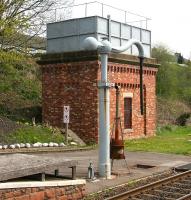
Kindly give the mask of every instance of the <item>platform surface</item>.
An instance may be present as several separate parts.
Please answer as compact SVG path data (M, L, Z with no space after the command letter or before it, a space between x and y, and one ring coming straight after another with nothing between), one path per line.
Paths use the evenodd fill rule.
M129 174L126 166L124 160L114 161L114 167L113 171L116 172L116 171L120 174L116 178L109 180L100 179L97 175L98 167L98 150L88 150L86 151L64 152L54 152L40 153L31 155L27 154L20 154L0 155L1 162L0 163L0 180L2 180L3 176L9 177L13 177L14 173L20 173L21 175L34 172L44 171L49 174L54 172L55 167L58 165L60 175L66 176L71 175L71 169L67 168L77 163L76 174L77 178L82 179L87 178L88 172L88 167L90 162L92 162L94 167L97 178L95 182L87 181L86 188L86 193L90 193L99 191L107 188L126 183L131 180L137 179L161 172L165 170L183 165L191 164L191 156L186 156L180 155L159 153L143 152L125 152L127 163L131 173ZM138 165L151 166L150 168L141 168L136 166ZM14 160L16 160L16 165Z
M43 173L48 170L55 170L61 168L59 167L64 167L68 168L69 167L75 166L77 165L77 161L62 157L57 158L56 156L51 158L33 155L21 154L9 154L7 155L1 155L0 158L1 162L0 163L0 181L5 181L11 179L27 176L36 174Z
M175 170L186 171L191 170L191 163L190 163L176 167L175 166Z
M164 171L178 166L185 165L191 163L191 156L178 155L172 154L157 153L145 152L131 152L127 151L125 152L127 163L131 173L129 174L124 160L114 161L114 166L112 171L120 173L116 178L109 180L101 179L97 176L98 168L98 150L90 150L86 151L66 152L54 153L56 152L50 153L37 154L42 157L56 158L61 159L62 157L78 161L76 177L82 179L87 178L88 174L88 167L90 162L92 162L94 167L96 176L96 180L92 182L87 180L86 189L86 193L90 193L99 191L107 188L126 183L131 180L137 179L149 176L153 174L159 173ZM66 168L60 168L60 174L66 175ZM143 168L137 167L137 165L148 166L152 166L147 168ZM68 173L72 173L68 169Z

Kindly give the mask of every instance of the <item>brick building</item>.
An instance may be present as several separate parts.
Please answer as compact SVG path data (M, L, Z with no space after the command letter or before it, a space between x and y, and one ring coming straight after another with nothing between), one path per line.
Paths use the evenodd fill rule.
M70 121L69 128L77 134L86 142L98 141L98 118L99 110L98 106L99 102L97 84L100 79L100 69L101 65L99 56L97 51L78 51L80 52L60 53L53 53L44 55L39 62L42 66L42 99L43 121L49 123L54 126L62 127L63 115L63 105L69 105L71 109L70 116ZM120 112L124 138L135 138L152 136L155 134L156 124L156 97L155 93L156 83L157 64L155 59L147 58L144 61L144 70L143 74L144 88L144 105L145 113L142 117L140 113L139 82L139 60L137 56L121 54L111 54L109 55L108 66L108 74L109 82L115 83L121 86L120 103ZM114 121L115 113L115 88L110 88L110 102L111 128Z

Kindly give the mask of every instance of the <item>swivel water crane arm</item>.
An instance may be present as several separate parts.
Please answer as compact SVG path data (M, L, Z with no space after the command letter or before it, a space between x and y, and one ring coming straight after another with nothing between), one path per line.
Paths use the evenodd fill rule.
M139 53L140 65L140 105L141 115L143 115L144 111L144 106L143 89L143 68L144 52L143 45L139 41L134 39L130 39L127 43L126 45L118 47L112 47L112 50L111 51L115 53L120 53L125 51L131 47L133 45L135 45L138 49Z
M139 57L143 57L144 59L144 52L143 45L139 41L134 39L130 39L127 43L126 45L118 47L112 47L112 52L117 53L121 53L127 50L133 45L135 45L138 49L139 53Z
M131 39L126 43L128 44L118 47L112 47L111 43L109 41L105 40L101 41L97 41L97 39L93 37L89 37L84 40L83 45L84 49L89 50L96 50L96 49L101 52L104 47L104 51L105 49L107 53L111 52L116 53L121 53L127 50L133 45L135 45L137 48L139 52L140 66L140 105L141 115L143 115L144 111L143 86L143 68L144 54L144 50L143 46L141 42L135 39Z

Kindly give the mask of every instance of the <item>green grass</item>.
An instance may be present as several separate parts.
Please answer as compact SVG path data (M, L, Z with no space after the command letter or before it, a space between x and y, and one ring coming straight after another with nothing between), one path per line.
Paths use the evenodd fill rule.
M146 138L142 139L137 139L125 141L125 147L127 150L134 151L145 151L152 152L169 153L178 154L191 155L191 141L188 140L191 140L191 127L185 127L171 126L167 126L157 130L157 133L155 137Z
M49 142L58 142L56 143L64 142L64 138L62 134L59 131L59 130L51 128L52 127L36 126L29 126L29 125L27 126L19 129L9 135L6 139L7 140L6 142L10 144L11 143L31 143L42 142L40 143Z

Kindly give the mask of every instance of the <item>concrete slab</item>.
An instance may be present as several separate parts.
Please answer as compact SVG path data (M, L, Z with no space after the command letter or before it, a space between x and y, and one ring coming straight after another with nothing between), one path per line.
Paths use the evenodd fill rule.
M191 163L187 164L180 166L174 168L178 171L186 171L191 170Z
M47 170L55 170L60 168L61 167L72 167L77 165L77 161L72 160L68 158L57 159L56 157L52 158L51 159L47 157L43 158L42 156L38 156L22 154L10 154L8 155L1 155L0 158L1 161L0 166L0 181L5 181L11 179L27 176L36 174L43 173Z

